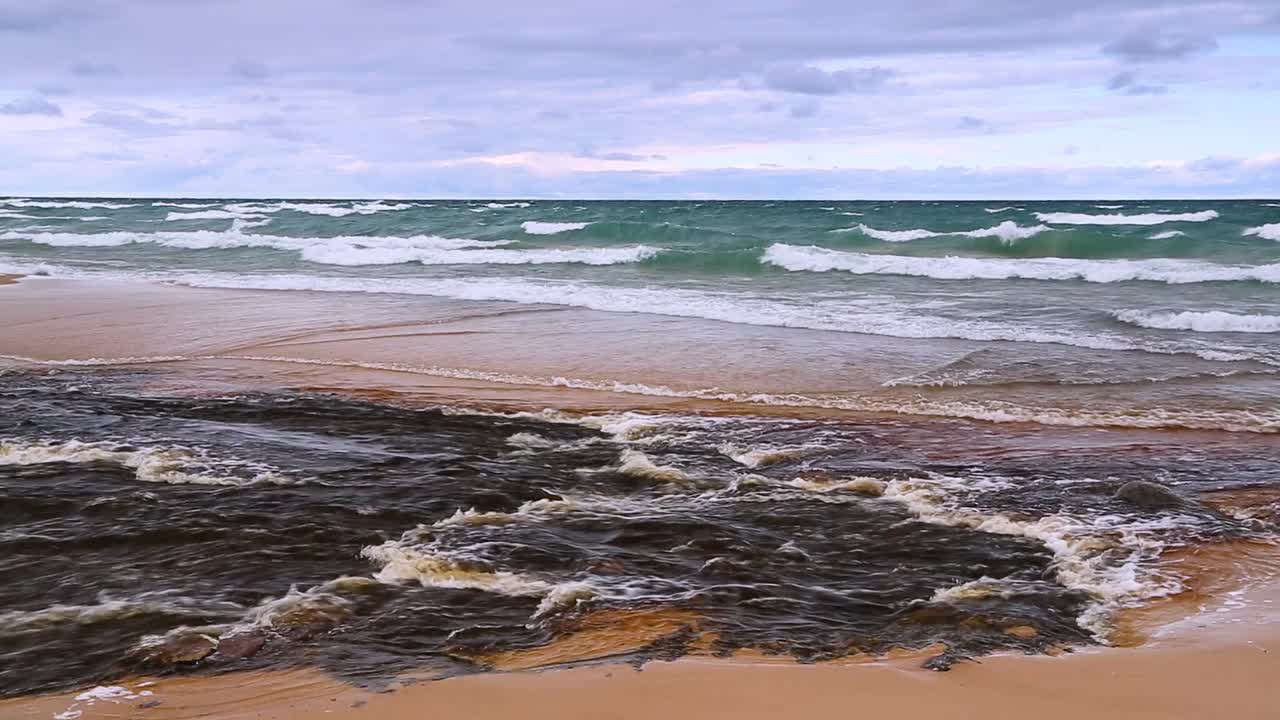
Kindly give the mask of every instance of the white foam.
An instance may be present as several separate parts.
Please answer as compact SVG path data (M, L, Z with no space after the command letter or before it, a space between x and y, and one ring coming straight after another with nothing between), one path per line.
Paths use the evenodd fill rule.
M520 224L525 233L535 235L550 235L579 230L584 229L593 223L587 222L552 222L526 221Z
M220 209L218 210L204 210L192 212L169 212L166 216L165 221L182 221L216 219L257 219L262 217L260 213L242 212Z
M388 204L381 201L354 203L349 206L340 206L322 203L308 202L304 203L283 201L275 203L248 202L224 205L224 210L234 213L243 213L256 214L289 211L333 217L343 217L354 214L367 215L387 211L398 211L413 208L413 204L397 203Z
M950 256L940 257L921 257L847 252L812 246L773 244L766 251L761 261L793 271L825 272L835 270L859 274L901 275L955 280L968 279L1001 280L1005 279L1074 280L1097 283L1148 281L1172 284L1244 281L1280 283L1280 263L1254 266L1218 264L1194 260L1156 258L1141 260L1104 260L1061 258L1033 258L1017 259Z
M0 441L0 465L34 465L52 463L69 463L84 464L107 463L133 469L138 480L152 483L240 486L258 483L291 484L297 482L272 470L259 470L251 476L241 477L210 472L216 465L249 467L243 463L216 462L195 449L183 447L151 447L135 448L102 442L84 442L80 440L39 442L16 440Z
M955 498L973 489L966 478L932 475L928 477L888 481L882 497L903 503L921 520L940 525L965 528L995 534L1026 537L1042 543L1053 555L1051 567L1058 582L1065 587L1087 593L1094 599L1094 605L1080 616L1079 624L1104 641L1109 630L1108 617L1114 609L1136 605L1150 599L1175 594L1183 589L1178 579L1159 573L1153 562L1165 547L1155 535L1187 520L1162 514L1145 521L1114 514L1090 518L1058 513L1031 520L966 507ZM953 588L953 595L962 592Z
M644 452L632 449L627 449L622 452L621 463L618 470L624 474L664 483L677 484L686 484L689 479L686 473L678 468L672 466L655 464Z
M1052 224L1093 225L1154 225L1170 222L1207 222L1220 216L1214 209L1189 213L1150 213L1130 215L1120 214L1102 214L1098 215L1066 212L1036 213L1037 218L1043 222Z
M1237 314L1220 311L1183 311L1179 312L1135 310L1125 310L1114 313L1114 317L1123 322L1143 327L1156 329L1185 330L1197 332L1273 333L1280 332L1280 315L1250 314Z
M1264 239L1280 241L1280 223L1274 223L1248 228L1242 232L1243 236L1256 236Z
M881 230L862 224L848 230L855 230L870 237L887 242L906 242L928 238L948 236L961 236L977 238L990 237L997 237L1007 242L1028 238L1051 229L1044 225L1028 227L1019 226L1014 221L1005 221L995 226L968 231L940 232L923 229L913 229L897 231Z
M64 208L83 209L123 209L139 206L136 204L105 202L75 201L57 201L22 199L0 199L0 204L5 204L16 207L52 209Z
M507 203L493 202L489 202L484 207L491 209L522 208L527 208L531 206L531 203L527 202L511 202Z
M1006 207L988 208L984 208L984 212L991 214L1001 213L1014 210L1020 210L1021 208L1013 206L1004 206Z
M1175 230L1169 230L1156 233L1150 236L1149 239L1154 240L1162 240L1187 235L1183 231Z
M1122 204L1116 204L1114 205L1095 205L1092 207L1099 209L1113 210L1125 208L1126 206Z
M162 202L154 202L150 205L154 207L173 207L185 209L198 209L214 207L221 205L221 203L212 202L210 203L184 203Z
M114 247L143 243L190 250L246 248L266 248L295 251L304 259L314 263L351 266L396 264L414 262L427 265L474 264L551 264L564 263L603 265L639 262L657 255L661 250L650 246L640 245L605 248L590 247L517 250L490 250L513 242L508 240L491 241L424 236L400 237L340 236L328 238L294 237L246 233L243 213L237 221L238 225L227 231L179 231L144 233L121 231L94 234L11 231L0 233L0 239L18 239L58 247ZM208 217L223 217L223 211L210 211L216 214Z

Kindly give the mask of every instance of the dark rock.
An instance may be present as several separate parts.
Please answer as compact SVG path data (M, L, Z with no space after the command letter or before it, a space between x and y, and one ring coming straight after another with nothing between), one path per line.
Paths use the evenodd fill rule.
M261 650L265 643L265 638L256 633L239 633L220 638L217 650L217 659L228 660L237 660L251 657Z
M156 643L139 649L136 654L136 659L143 664L149 666L169 666L197 662L207 657L218 648L218 640L196 631L173 634Z
M1121 486L1115 493L1115 497L1134 505L1142 509L1151 511L1182 508L1188 506L1188 501L1169 488L1159 484L1143 481L1130 481Z

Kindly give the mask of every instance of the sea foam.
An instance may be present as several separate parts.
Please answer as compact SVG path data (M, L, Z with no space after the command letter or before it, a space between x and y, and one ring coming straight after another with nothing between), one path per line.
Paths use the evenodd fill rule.
M1207 222L1220 216L1214 209L1190 213L1151 213L1128 215L1116 213L1112 214L1093 214L1062 212L1034 213L1040 221L1051 224L1091 225L1154 225L1170 222Z
M959 256L923 257L847 252L812 246L773 244L766 251L761 261L789 270L814 272L841 271L857 274L900 275L952 280L975 279L995 280L1012 279L1057 280L1078 280L1095 283L1146 281L1174 284L1245 281L1280 283L1280 263L1261 265L1225 265L1193 260L1159 258L1140 260L1102 260L1047 257L1019 259L964 257Z
M1114 313L1114 317L1123 322L1147 328L1177 330L1211 333L1233 332L1238 333L1280 333L1280 315L1248 314L1238 314L1221 311L1185 311L1179 312L1132 310L1125 310Z

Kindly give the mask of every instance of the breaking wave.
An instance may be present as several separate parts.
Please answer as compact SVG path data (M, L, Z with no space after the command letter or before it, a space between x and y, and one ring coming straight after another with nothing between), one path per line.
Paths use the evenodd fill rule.
M995 226L968 231L938 232L922 229L913 229L897 231L882 230L860 224L853 228L840 231L843 232L855 230L869 237L887 242L906 242L928 238L950 236L960 236L976 238L995 237L1009 243L1016 240L1028 238L1052 229L1044 225L1028 227L1019 226L1014 221L1005 221Z
M525 233L533 235L550 235L579 230L583 229L592 224L589 222L552 222L526 221L520 224Z
M953 280L986 279L1080 280L1095 283L1146 281L1176 284L1211 282L1255 282L1280 283L1280 263L1255 266L1215 264L1203 261L1161 258L1141 260L1105 260L1062 258L1038 258L1014 259L949 256L941 257L921 257L847 252L818 247L775 244L767 248L762 261L792 271L825 272L835 270L858 274L901 275Z
M1280 315L1248 314L1238 314L1221 311L1185 311L1179 312L1132 310L1127 310L1114 313L1115 318L1123 322L1147 328L1175 330L1185 330L1208 333L1273 333L1280 332Z
M1256 236L1264 239L1280 241L1280 223L1273 223L1247 229L1243 231L1243 235L1248 236Z
M1207 222L1220 216L1214 209L1190 213L1151 213L1128 215L1118 213L1108 214L1094 214L1063 212L1034 213L1040 221L1051 224L1091 225L1156 225L1168 222Z

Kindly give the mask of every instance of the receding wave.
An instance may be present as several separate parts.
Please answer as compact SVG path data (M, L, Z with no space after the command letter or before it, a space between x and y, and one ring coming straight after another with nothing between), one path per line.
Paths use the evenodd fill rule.
M1187 235L1183 231L1175 230L1169 230L1156 233L1151 235L1148 239L1155 240L1162 240L1169 239Z
M1148 411L1076 409L1029 407L1001 401L929 400L919 396L910 398L734 392L713 388L686 389L617 380L601 380L554 376L534 376L454 367L420 366L410 364L310 359L283 356L225 355L218 358L309 365L346 367L417 374L507 384L558 388L793 408L815 408L865 413L961 418L997 423L1021 423L1071 427L1120 427L1162 429L1178 428L1266 434L1280 433L1280 412L1152 409Z
M898 275L953 280L979 279L990 280L1017 279L1050 280L1077 280L1095 283L1146 281L1174 284L1246 281L1280 283L1280 263L1261 265L1225 265L1201 261L1163 258L1140 260L1107 260L1060 258L1037 258L1019 259L948 256L942 257L923 257L847 252L818 247L775 244L766 249L762 261L788 270L817 272L840 271L857 274Z
M1005 221L995 226L968 231L941 232L924 229L892 230L883 230L860 224L853 228L841 231L856 231L869 237L888 242L906 242L929 238L949 236L960 236L976 238L995 237L1007 242L1028 238L1052 229L1044 225L1026 227L1017 225L1014 221Z
M1184 311L1180 312L1133 310L1114 312L1114 317L1123 322L1147 328L1177 330L1211 333L1280 333L1280 315L1248 314L1238 314L1221 311Z
M1205 222L1218 218L1220 214L1212 209L1188 213L1150 213L1129 215L1117 213L1109 214L1093 214L1064 212L1034 213L1040 221L1051 224L1092 225L1156 225L1168 222Z
M583 229L592 224L589 222L554 222L526 221L520 224L525 233L533 235L550 235L579 230Z
M1248 236L1255 236L1270 240L1280 241L1280 223L1273 223L1249 228L1243 231L1243 235Z

